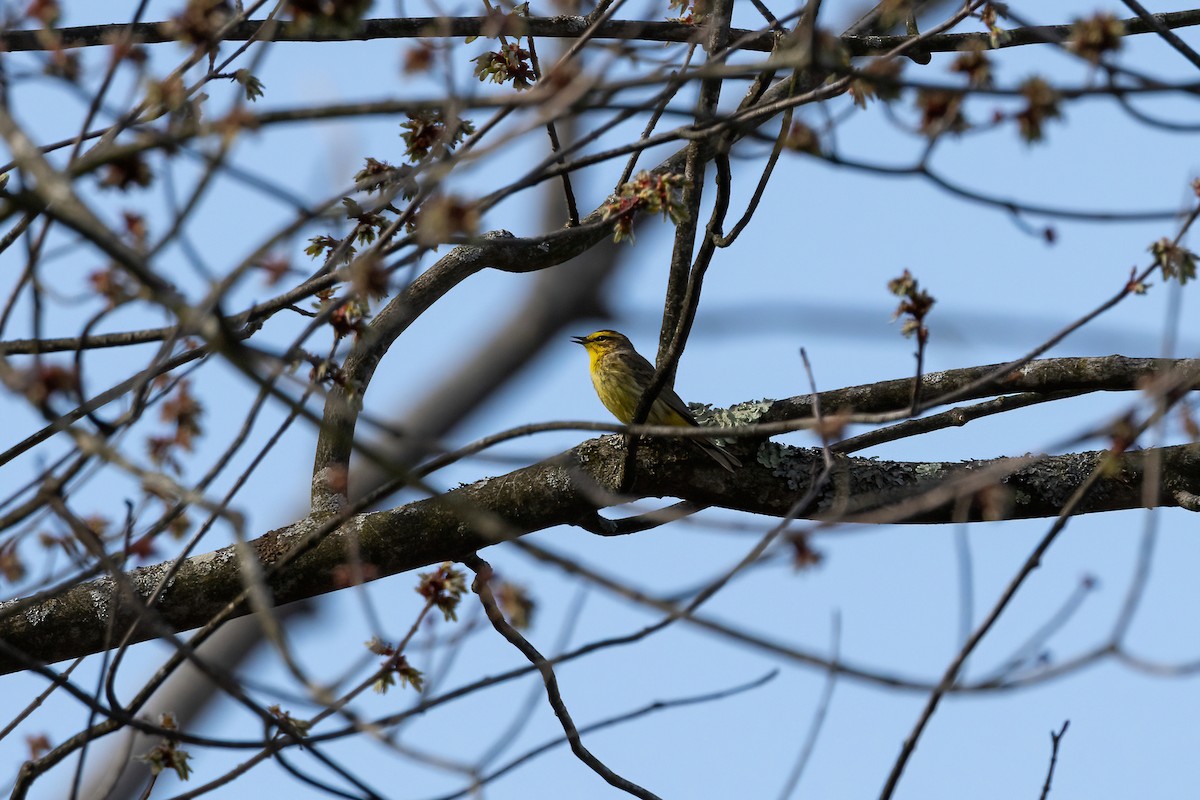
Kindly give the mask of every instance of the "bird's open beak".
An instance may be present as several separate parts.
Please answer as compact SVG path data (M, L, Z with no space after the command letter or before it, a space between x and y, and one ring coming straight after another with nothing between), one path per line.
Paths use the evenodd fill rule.
M574 336L570 338L573 342L581 345L586 345L587 341L586 342L586 337L578 336Z

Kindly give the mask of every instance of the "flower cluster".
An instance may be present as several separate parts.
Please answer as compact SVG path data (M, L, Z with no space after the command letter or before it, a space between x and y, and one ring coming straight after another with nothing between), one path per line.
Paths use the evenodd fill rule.
M688 210L682 198L683 175L675 173L657 174L642 170L630 181L621 185L615 195L604 207L603 216L604 220L613 220L614 241L619 242L625 239L633 240L633 219L638 212L659 213L677 225L688 218Z

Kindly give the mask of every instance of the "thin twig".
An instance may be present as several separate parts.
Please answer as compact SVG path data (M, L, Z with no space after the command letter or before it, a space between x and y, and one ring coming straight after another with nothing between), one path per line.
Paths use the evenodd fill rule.
M840 657L841 625L841 614L835 611L832 624L830 665L821 697L809 725L807 734L796 761L779 796L781 800L788 800L794 792L801 778L814 749L830 705L838 677L837 667Z
M662 800L653 793L617 774L595 756L583 745L578 731L563 701L552 665L529 641L506 620L489 586L489 582L493 573L491 566L474 553L462 561L477 574L472 584L472 589L479 597L489 620L497 631L520 651L537 669L542 677L550 704L564 731L573 753L585 764L613 786L643 800Z
M568 213L568 226L576 226L580 225L580 215L569 173L563 172L561 176ZM526 38L529 47L530 61L536 79L539 83L544 77L537 54L533 36L529 34ZM557 129L555 122L551 119L546 122L546 128L551 145L551 152L558 153L562 150Z
M1050 733L1052 745L1052 750L1051 757L1046 777L1040 797L1040 800L1047 800L1050 791L1052 779L1056 765L1060 743L1069 726L1069 720L1065 720L1059 731Z
M1005 590L987 617L963 646L947 668L938 686L930 696L912 731L905 740L880 795L880 800L890 800L923 731L931 719L942 698L955 683L966 659L998 620L1024 581L1041 563L1041 559L1072 517L1075 510L1102 475L1102 466L1098 466L1065 504L1058 518L1031 553Z
M652 702L638 709L583 726L579 730L581 735L613 727L655 713L673 708L717 701L758 688L774 679L778 674L778 670L772 670L764 675L750 682L730 688L704 694ZM504 775L540 755L568 741L564 736L533 748L480 778L479 783L456 792L439 797L435 800L457 800Z

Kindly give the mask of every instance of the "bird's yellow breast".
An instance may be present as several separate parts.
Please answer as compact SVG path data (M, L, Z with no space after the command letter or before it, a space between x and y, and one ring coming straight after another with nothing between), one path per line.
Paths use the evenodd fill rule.
M633 418L644 389L644 380L639 380L624 364L618 363L607 364L601 363L608 353L597 352L589 348L591 377L598 396L606 408L623 424L629 424ZM645 424L654 425L689 426L695 424L674 410L660 395L650 409ZM664 388L663 395L671 391Z

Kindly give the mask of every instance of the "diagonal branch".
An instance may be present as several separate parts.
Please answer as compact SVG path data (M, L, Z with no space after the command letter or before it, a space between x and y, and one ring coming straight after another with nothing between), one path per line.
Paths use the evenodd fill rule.
M611 785L627 793L645 800L659 800L658 796L614 772L583 745L579 733L563 700L552 664L518 631L505 619L488 584L492 576L492 567L475 554L465 557L465 562L477 575L471 586L480 599L489 620L497 631L520 651L538 670L542 677L549 701L562 726L573 753L590 768L602 777Z

